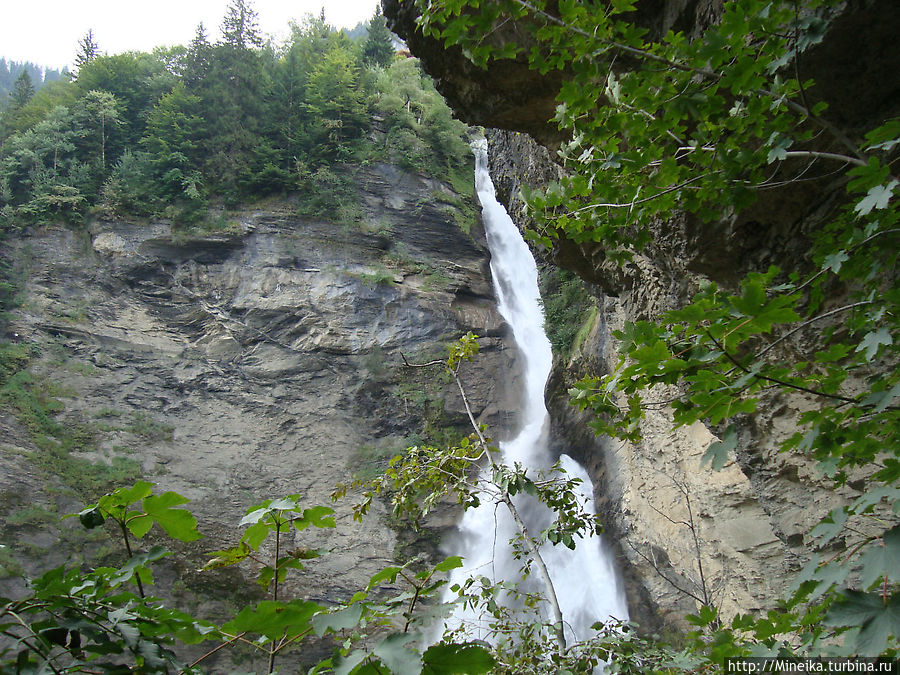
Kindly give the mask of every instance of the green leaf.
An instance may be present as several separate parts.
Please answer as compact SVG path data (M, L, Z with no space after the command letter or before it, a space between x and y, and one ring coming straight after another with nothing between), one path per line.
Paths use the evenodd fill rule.
M133 624L124 622L117 622L111 618L111 621L116 630L122 637L124 641L128 646L132 647L136 646L140 637L140 631L138 627Z
M142 499L151 494L154 484L146 481L137 481L131 488L119 488L99 499L97 505L100 509L108 515L120 519L124 519L124 515L128 506Z
M827 350L816 352L815 361L819 363L832 363L840 360L846 357L848 353L852 350L852 346L842 343L836 343L829 346Z
M854 206L854 210L861 216L865 216L873 210L885 209L893 195L893 191L900 183L896 180L892 180L886 185L878 185L873 187L868 190L867 196Z
M357 649L353 651L346 656L337 655L333 660L334 672L335 675L348 675L369 656L366 651Z
M830 269L836 274L840 271L842 264L847 261L849 257L846 252L841 250L827 256L824 260L822 267L822 269Z
M491 672L496 664L492 654L483 646L478 644L467 643L463 644L441 644L433 645L426 650L423 656L424 667L421 675L478 675Z
M812 601L829 591L834 585L843 583L851 571L851 565L842 565L836 562L819 564L817 556L805 567L792 587L795 591L803 580L811 580L816 582L816 587L809 596L808 600Z
M130 488L119 488L109 495L115 503L127 506L140 500L150 495L155 484L147 481L138 481Z
M395 633L390 635L377 644L373 652L394 675L420 675L423 667L422 656L409 643L415 644L421 637L415 633Z
M875 150L885 150L889 151L895 146L900 144L900 119L891 119L879 127L867 133L866 138L869 148Z
M125 565L118 569L114 575L110 578L111 585L118 585L129 581L137 575L143 583L145 581L152 582L152 577L149 572L147 565L172 554L163 547L158 545L153 547L147 552L133 556Z
M188 509L172 508L187 503L188 499L174 492L169 491L157 496L152 495L145 498L142 504L144 512L149 519L162 527L169 536L183 542L191 542L203 537L197 530L197 521ZM136 524L141 522L137 519Z
M352 628L358 625L362 617L363 607L360 603L356 603L336 611L318 614L312 618L312 625L316 635L322 636L329 632L336 632Z
M837 507L830 512L825 518L810 531L810 535L815 538L822 538L820 545L824 545L832 540L842 532L844 525L847 521L849 516L847 509L844 507Z
M826 625L841 627L861 627L852 646L858 655L874 657L879 655L887 649L890 636L900 636L900 596L893 596L887 599L880 594L870 594L852 590L846 591L841 601L834 604L828 611L825 617Z
M266 507L258 507L251 510L239 521L238 525L243 526L249 524L258 524L262 518L270 512Z
M737 445L737 435L733 427L729 427L724 434L723 439L712 443L707 449L703 456L701 464L704 465L709 461L714 470L721 470L730 459L729 454L735 450Z
M873 407L876 413L880 413L887 409L895 397L900 396L900 381L889 390L878 392L874 392L867 396L862 402L863 405Z
M203 566L200 570L208 570L230 566L238 563L246 559L253 550L245 543L241 542L238 546L234 548L213 552L206 555L215 556Z
M395 566L389 566L373 575L370 579L367 585L367 590L370 590L383 581L389 581L392 583L395 581L398 574L402 568Z
M867 588L876 582L887 578L892 581L896 582L900 581L900 524L886 532L880 540L869 545L865 553L860 560L861 567L860 580L862 587Z
M262 543L268 536L271 528L264 522L257 522L248 528L241 537L241 541L245 542L252 550L257 550Z
M859 352L864 351L867 361L872 361L882 345L890 345L894 342L892 336L887 328L881 328L876 331L872 331L866 334L861 342L854 351Z
M713 623L716 619L718 615L716 609L703 604L700 609L699 615L686 615L685 618L691 624L699 626L707 626Z
M267 591L274 577L275 571L271 566L265 566L260 569L257 579L257 583L266 591Z
M300 634L311 628L310 620L315 614L323 609L319 604L309 601L293 600L288 603L284 603L272 601L262 601L255 608L246 607L241 610L236 617L224 625L223 629L226 633L233 634L248 632L263 635L270 639L279 639L282 635L295 636Z
M767 163L771 164L776 161L784 161L787 157L787 150L793 143L793 138L779 134L774 134L770 139L770 145L774 140L774 142L767 156Z
M322 506L317 506L304 509L301 519L294 520L294 524L297 529L301 531L310 525L320 528L333 528L337 526L333 517L334 510L328 507Z
M447 572L453 569L459 568L463 566L463 559L459 556L450 556L433 567L435 572Z
M884 498L890 503L896 503L900 502L900 487L890 486L882 486L871 490L870 490L861 495L852 505L852 511L858 514L867 512L875 505L880 503Z

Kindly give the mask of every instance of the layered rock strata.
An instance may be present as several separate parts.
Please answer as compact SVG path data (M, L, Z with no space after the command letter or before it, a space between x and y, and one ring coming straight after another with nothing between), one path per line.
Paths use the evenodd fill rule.
M56 420L86 434L76 453L84 460L127 465L130 478L142 477L187 496L206 538L184 550L181 565L157 579L159 588L197 606L197 615L218 618L258 595L249 570L197 575L207 552L235 544L241 533L236 525L247 508L267 498L299 493L302 505L329 504L334 486L375 472L393 453L433 435L470 432L461 396L435 373L403 368L401 356L422 361L446 356L445 345L469 330L481 336L482 357L463 377L480 420L502 429L517 404L506 395L502 373L515 372L492 295L487 255L477 221L468 235L456 225L467 217L449 203L471 195L455 195L446 184L376 163L355 173L366 221L350 226L298 217L288 201L222 215L228 226L220 232L192 234L172 229L171 223L98 222L85 231L48 227L7 240L6 258L17 261L23 280L23 301L9 329L39 352L30 365L31 378L64 405ZM43 569L100 554L116 557L117 544L105 534L83 535L74 519L53 530L52 515L79 510L88 490L71 476L56 476L12 405L0 410L0 505L4 514L4 541L12 558ZM282 546L329 550L289 584L283 597L293 594L328 603L349 597L395 557L396 536L379 502L360 525L351 519L352 496L336 504L337 529L299 532ZM39 523L23 514L50 514Z

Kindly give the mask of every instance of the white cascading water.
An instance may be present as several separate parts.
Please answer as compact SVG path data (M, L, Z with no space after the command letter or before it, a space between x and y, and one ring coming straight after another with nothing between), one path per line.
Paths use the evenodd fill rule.
M520 430L514 438L500 444L501 461L509 465L520 463L533 476L553 463L547 445L548 414L544 402L544 390L552 365L551 346L545 332L535 261L521 234L497 199L488 169L486 140L482 139L472 143L476 159L475 182L492 259L491 267L499 311L511 328L523 364L524 388ZM599 538L577 540L576 550L545 544L541 549L558 597L569 641L583 639L591 635L591 624L613 618L628 620L627 606L612 562ZM486 576L495 582L520 580L521 562L513 558L509 542L516 532L515 525L505 507L496 505L486 498L480 506L466 510L451 548L464 556L465 566L455 571L450 584L461 583L471 575ZM517 507L533 533L537 533L549 523L547 508L533 500L518 500ZM570 476L580 478L587 509L594 513L593 488L586 470L564 454L560 462ZM449 628L464 626L471 637L486 637L486 632L477 630L481 617L460 608L445 624ZM542 590L535 585L527 590Z

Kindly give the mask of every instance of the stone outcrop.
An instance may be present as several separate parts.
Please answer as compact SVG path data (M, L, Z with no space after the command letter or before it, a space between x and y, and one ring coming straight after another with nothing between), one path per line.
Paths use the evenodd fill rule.
M721 222L703 223L689 214L654 225L653 243L622 267L608 263L600 245L559 240L551 251L537 250L538 257L577 273L595 294L600 311L578 353L567 364L559 363L547 390L558 449L577 457L593 474L601 509L623 570L633 617L650 629L692 612L704 590L725 615L763 607L782 592L791 574L809 555L808 530L835 505L857 493L849 486L842 494L820 488L815 469L800 459L778 454L778 444L792 432L797 413L813 404L800 395L765 402L740 428L737 459L718 473L701 467L700 459L718 431L698 425L672 430L670 414L663 403L648 410L641 444L625 444L595 438L587 427L588 418L568 405L567 388L580 372L605 373L615 366L618 356L612 331L630 321L651 318L682 303L707 279L731 288L747 271L772 265L801 270L808 264L806 234L817 225L816 214L841 194L843 185L812 181L783 191L767 191L753 208ZM463 121L499 128L490 132L492 174L500 199L523 228L529 224L518 195L520 184L541 185L560 175L552 153L560 137L551 124L538 125L535 118L553 111L552 99L564 72L545 78L524 74L525 61L505 61L502 67L474 72L459 50L449 49L416 31L410 3L385 0L385 13ZM900 18L891 1L850 2L833 22L823 42L802 57L803 77L814 77L818 84L809 96L830 100L828 116L843 128L856 129L898 113L900 81L887 73L900 71L900 54L894 44ZM657 35L671 28L691 34L715 18L720 3L644 0L633 18ZM504 22L489 39L500 41L521 37L514 22ZM532 92L518 91L503 104L500 99L508 82L515 88L529 86L528 77L539 78ZM652 391L652 399L664 402L674 391Z
M464 217L449 202L461 199L447 185L381 163L355 172L366 222L351 226L297 217L288 201L223 215L229 226L221 232L190 234L174 230L170 223L98 222L87 231L48 227L6 241L8 258L24 262L24 301L10 325L20 340L36 344L42 354L31 365L32 376L65 405L57 420L92 436L79 456L95 462L125 462L132 473L189 497L206 539L189 547L184 569L171 569L158 587L200 605L199 615L217 617L255 591L253 581L229 574L197 575L205 553L237 543L237 523L248 507L270 497L299 493L303 505L329 504L332 489L358 475L370 475L392 455L430 433L451 429L470 433L460 395L433 372L403 369L401 353L413 361L443 357L448 343L470 330L481 336L482 358L465 376L470 398L481 420L500 428L516 406L502 388L512 364L504 343L502 318L495 312L486 248L477 221L468 235L455 224ZM113 552L118 546L104 534L84 540L76 521L67 520L55 534L26 514L78 511L85 491L69 477L56 478L10 406L0 411L0 505L5 519L4 538L13 558L38 559L41 569L78 559L85 550ZM371 575L394 561L396 538L380 503L360 525L351 520L352 495L336 505L338 528L297 533L288 546L331 550L293 580L288 592L326 603L343 599L365 585Z

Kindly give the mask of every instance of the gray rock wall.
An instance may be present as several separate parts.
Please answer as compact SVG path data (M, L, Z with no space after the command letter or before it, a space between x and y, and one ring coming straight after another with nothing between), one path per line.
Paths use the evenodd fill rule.
M502 374L514 369L492 295L487 255L477 223L470 236L458 228L455 210L443 197L459 197L444 184L377 163L356 173L367 221L356 227L295 217L288 202L227 215L228 229L212 234L184 234L167 223L98 222L85 232L50 227L7 240L6 258L19 261L24 281L23 305L14 314L11 330L40 350L30 369L35 380L46 384L65 406L56 418L67 426L89 429L93 440L80 445L79 454L90 461L111 462L117 457L139 465L133 472L190 498L205 539L186 548L183 568L172 567L160 581L161 590L200 605L199 614L215 618L256 592L249 577L195 574L208 552L235 544L240 534L236 526L246 509L264 499L297 493L305 505L327 504L336 485L373 472L387 457L424 437L451 429L469 433L461 398L437 373L404 369L400 352L413 361L443 357L448 343L470 330L482 336L482 358L464 376L479 419L501 429L516 404L505 393ZM117 545L103 533L85 537L72 519L55 531L51 523L20 522L29 508L55 515L79 509L85 489L53 475L13 406L0 407L0 507L4 515L4 542L31 572L95 554L116 556ZM396 536L380 503L360 525L351 519L352 495L336 505L338 529L296 533L287 546L330 550L290 584L287 592L326 602L346 598L395 557Z

